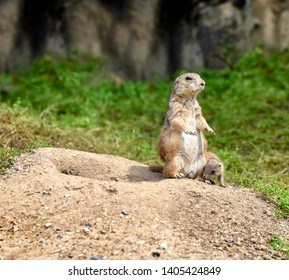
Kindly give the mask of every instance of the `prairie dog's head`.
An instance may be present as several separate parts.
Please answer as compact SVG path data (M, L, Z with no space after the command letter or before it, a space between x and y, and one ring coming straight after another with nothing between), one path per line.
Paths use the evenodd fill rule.
M178 77L174 82L173 86L172 95L182 97L189 98L194 96L203 90L204 90L205 86L205 82L198 74L194 73L187 73Z
M219 160L215 159L210 159L206 164L204 168L203 174L203 178L206 180L209 180L214 178L217 177L221 176L223 171L223 166L221 162Z

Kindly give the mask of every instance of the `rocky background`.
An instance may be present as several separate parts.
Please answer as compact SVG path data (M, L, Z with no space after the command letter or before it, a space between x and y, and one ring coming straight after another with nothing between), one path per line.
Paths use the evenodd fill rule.
M125 78L138 79L164 77L179 69L221 68L235 60L240 54L259 42L263 42L268 49L272 48L283 49L289 46L289 0L213 0L209 1L189 0L65 0L0 0L0 72L14 71L20 67L25 67L39 56L47 53L57 57L65 57L74 49L103 59L113 72Z

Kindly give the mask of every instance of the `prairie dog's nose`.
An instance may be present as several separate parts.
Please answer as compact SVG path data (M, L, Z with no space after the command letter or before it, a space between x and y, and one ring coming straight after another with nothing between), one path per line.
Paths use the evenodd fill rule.
M200 84L201 86L205 86L205 81L203 80L201 80Z

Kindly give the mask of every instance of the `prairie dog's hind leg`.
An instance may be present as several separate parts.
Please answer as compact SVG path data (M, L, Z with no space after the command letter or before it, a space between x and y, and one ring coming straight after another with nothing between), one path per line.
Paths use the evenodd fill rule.
M170 160L171 161L166 162L164 167L163 169L163 173L166 178L174 178L179 179L185 177L185 174L182 172L183 170L181 163L181 160L179 156L175 156L175 157Z

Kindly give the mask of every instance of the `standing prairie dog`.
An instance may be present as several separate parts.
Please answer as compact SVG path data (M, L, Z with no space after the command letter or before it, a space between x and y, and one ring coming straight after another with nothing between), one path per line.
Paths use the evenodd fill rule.
M207 152L207 162L205 166L204 167L201 177L204 181L205 180L213 181L211 180L217 178L219 182L219 185L224 187L225 186L224 181L224 166L222 162L219 157L215 154L211 152Z
M201 175L206 161L206 141L202 131L206 130L211 133L215 133L208 125L201 113L201 108L196 99L197 94L201 92L205 87L205 82L198 74L192 73L188 73L180 76L174 82L168 106L168 111L157 144L157 149L160 156L164 163L164 167L156 168L152 167L151 170L156 171L162 171L166 178L177 178L188 177L194 179Z

